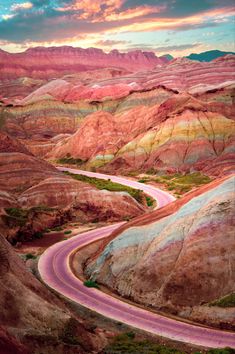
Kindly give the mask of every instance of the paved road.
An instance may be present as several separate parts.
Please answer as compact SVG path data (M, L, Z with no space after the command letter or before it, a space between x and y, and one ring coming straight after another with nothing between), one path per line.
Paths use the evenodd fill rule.
M197 345L214 348L230 347L235 348L235 334L230 332L223 331L201 327L171 319L155 313L136 307L93 288L87 288L83 284L72 272L69 266L69 258L72 252L90 243L108 236L112 232L123 224L123 222L117 224L97 229L80 234L68 240L58 243L47 249L40 258L38 266L41 277L45 283L58 292L70 299L92 310L105 316L157 335L184 342ZM154 187L146 185L119 177L71 169L66 169L71 172L83 174L107 179L137 188L140 188L153 197L157 199L158 207L166 204L173 200L172 196Z

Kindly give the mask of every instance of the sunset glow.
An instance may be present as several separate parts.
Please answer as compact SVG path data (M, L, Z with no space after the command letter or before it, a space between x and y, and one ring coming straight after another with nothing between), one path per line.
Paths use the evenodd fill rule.
M0 45L2 49L12 52L22 51L30 47L39 46L56 46L67 45L83 47L98 47L108 52L114 48L123 51L139 49L153 51L158 55L169 53L175 56L180 56L212 49L217 49L229 51L234 51L234 19L235 9L233 1L229 0L221 1L207 1L190 3L185 0L174 1L170 0L165 1L151 0L142 1L138 0L100 0L96 1L90 0L41 0L23 1L6 0L0 7Z

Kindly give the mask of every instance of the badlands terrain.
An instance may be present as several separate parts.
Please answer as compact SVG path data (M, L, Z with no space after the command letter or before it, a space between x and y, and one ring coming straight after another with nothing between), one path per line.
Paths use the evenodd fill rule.
M118 299L177 320L188 321L220 330L222 338L235 329L235 240L234 236L235 158L235 55L228 54L208 62L179 58L158 57L150 52L136 51L124 54L114 50L107 54L97 48L83 49L68 47L37 47L15 55L0 50L0 281L1 285L0 298L2 312L0 316L0 353L112 353L111 348L124 339L125 345L134 345L135 328L127 328L124 338L114 336L125 331L116 321L108 323L53 292L43 282L49 283L37 267L41 255L48 247L59 241L71 240L83 231L94 229L120 222L115 229L104 237L78 250L68 262L72 272L88 286L96 287ZM183 353L209 349L188 340L172 341L155 336L145 346L158 353L162 344L170 345L169 352ZM168 201L161 204L161 198L148 193L148 185L163 190ZM146 332L136 332L139 341L146 337ZM119 175L125 178L122 185Z

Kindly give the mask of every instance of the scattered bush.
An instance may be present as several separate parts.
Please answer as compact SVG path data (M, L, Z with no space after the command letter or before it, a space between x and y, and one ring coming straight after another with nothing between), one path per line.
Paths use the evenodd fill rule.
M43 237L43 233L39 231L37 232L35 232L33 236L33 238L37 239L41 239Z
M208 354L235 354L235 350L231 348L223 348L221 349L212 349L206 352Z
M210 303L210 306L214 306L225 307L223 308L228 307L235 307L235 293L231 293L231 294L225 296L221 298Z
M95 288L99 289L99 286L95 281L91 280L85 280L83 284L87 287L91 288Z
M146 202L148 207L152 207L154 203L154 199L148 196L144 197L146 198Z
M73 232L71 230L68 230L64 231L64 233L65 235L70 234Z
M176 193L180 194L188 192L193 188L207 183L211 182L211 180L208 176L204 175L199 172L198 172L193 173L184 175L177 173L170 175L165 175L159 176L154 179L156 183L161 183L165 185L169 191L174 190L175 190Z
M7 213L9 215L13 217L20 218L24 218L26 217L28 212L27 209L15 208L5 208L5 210Z
M61 158L57 160L57 163L60 164L67 164L78 165L78 166L82 165L85 161L82 160L82 159L70 157L66 156L68 157Z
M42 212L50 212L56 210L56 208L49 207L44 205L39 205L41 206L35 206L30 209L29 210L29 211Z
M147 170L146 173L146 174L153 175L157 174L157 170L153 169L155 168L151 168Z
M112 343L105 348L103 353L106 354L159 354L182 354L184 353L174 349L168 348L163 345L151 342L148 340L135 340L135 334L132 332L128 332L130 333L121 334L115 337Z
M140 183L146 183L148 180L144 178L137 181Z
M5 210L7 214L7 220L8 224L14 226L12 225L24 226L27 220L28 212L28 210L27 209L15 208L5 208Z
M172 348L170 348L164 345L152 342L148 340L139 340L135 339L135 333L131 332L121 334L117 336L113 339L112 343L105 348L102 353L107 354L186 354L185 352ZM212 349L203 353L212 354L233 354L235 353L234 349L228 348L222 349ZM194 354L200 354L195 352Z
M51 231L61 231L64 229L62 227L58 226L53 228L52 227Z
M35 259L38 258L34 255L30 253L29 253L25 255L25 259L27 260L31 259Z

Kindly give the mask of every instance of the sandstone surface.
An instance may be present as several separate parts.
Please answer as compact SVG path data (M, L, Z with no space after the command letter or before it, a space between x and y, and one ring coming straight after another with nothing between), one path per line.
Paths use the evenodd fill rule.
M47 157L58 158L69 155L81 159L89 167L101 168L105 171L121 171L135 170L143 171L152 168L158 170L176 172L188 172L194 169L203 170L212 175L218 175L231 172L234 168L233 159L234 159L235 143L234 105L216 104L199 100L188 94L182 93L165 100L161 105L155 105L151 107L140 106L115 115L105 112L99 112L91 114L85 119L76 133L70 137L60 141L49 153Z
M60 47L48 47L50 48L39 47L28 49L24 52L20 53L8 53L1 50L0 52L1 78L17 78L21 77L44 78L50 78L57 77L72 73L94 69L110 67L115 67L133 70L137 71L140 70L152 68L157 65L163 64L164 60L156 57L154 53L150 52L134 51L126 53L121 53L116 50L114 50L107 54L100 49L92 48L85 49L66 46Z
M139 215L145 212L145 208L127 193L117 192L111 192L104 190L99 190L92 186L83 182L76 181L60 172L54 167L45 161L32 156L22 144L8 136L6 133L0 132L0 196L1 216L0 227L2 232L6 238L13 242L19 241L21 239L30 239L36 232L41 232L47 228L57 226L71 219L77 219L83 222L87 221L110 220L114 221ZM7 212L5 208L11 208Z
M101 283L116 291L121 295L145 305L175 313L181 313L185 310L213 301L235 291L233 278L235 265L234 254L235 249L234 236L234 202L235 192L234 187L235 175L215 182L165 207L150 214L136 219L124 226L105 242L95 257L88 265L86 270L88 274ZM221 310L217 309L218 314L214 311L215 316L220 323L227 318L231 325L235 325L231 316L234 309ZM200 310L195 308L195 317L199 317ZM219 312L222 317L219 321Z
M75 353L80 354L93 351L95 343L101 342L97 335L88 331L75 315L68 310L62 301L57 298L28 271L22 261L2 235L0 235L0 304L1 308L0 319L0 333L1 353L6 354L15 354L46 353L52 353L55 349L58 354L66 353L70 354ZM74 336L74 338L78 338L76 344L71 345L69 336ZM72 333L65 332L70 330Z

